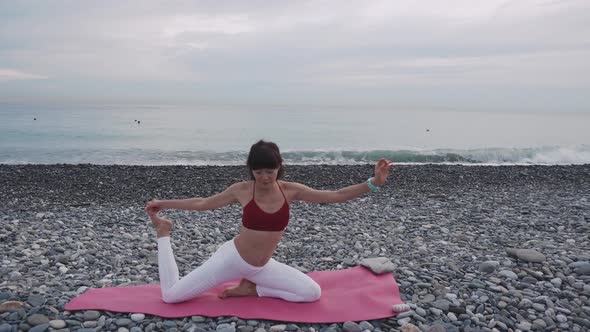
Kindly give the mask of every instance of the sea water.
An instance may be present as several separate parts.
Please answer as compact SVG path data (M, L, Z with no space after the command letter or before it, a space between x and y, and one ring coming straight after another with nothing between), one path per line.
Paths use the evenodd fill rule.
M8 104L0 104L0 164L44 164L67 163L146 165L243 165L251 145L260 139L277 142L287 164L349 164L372 163L382 157L401 163L519 164L590 164L590 114L584 113L479 112L431 110L373 109L346 107L220 105L209 106L149 105L41 105Z

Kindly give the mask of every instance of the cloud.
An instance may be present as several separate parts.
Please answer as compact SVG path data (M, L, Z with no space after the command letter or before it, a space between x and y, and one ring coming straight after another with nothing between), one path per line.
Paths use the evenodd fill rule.
M0 81L24 80L35 80L48 79L48 77L39 75L31 74L16 70L12 69L4 68L0 68Z
M590 77L586 75L579 75L580 71L590 73L590 64L587 60L590 56L590 48L572 51L570 50L562 51L530 52L519 54L505 54L474 56L416 57L401 58L384 61L370 61L370 59L356 59L319 64L310 69L308 77L320 77L322 81L343 85L352 85L356 84L369 85L397 84L428 85L470 84L520 86L549 86L557 87L590 86Z
M388 87L394 85L435 86L443 84L448 88L460 89L466 85L484 88L491 85L532 88L536 86L581 89L590 87L590 65L587 60L590 47L590 4L587 0L554 1L540 0L455 0L422 2L384 0L380 1L299 1L295 2L241 1L140 1L79 3L70 1L53 1L49 4L30 1L0 3L0 63L7 68L26 68L26 72L39 73L68 84L54 84L53 89L75 85L95 86L94 82L116 82L123 95L127 86L153 82L161 95L184 84L188 99L196 87L211 94L241 96L253 86L282 86L286 92L301 85L314 86L318 94L336 97L343 94L342 87ZM21 84L18 93L26 93L26 86ZM170 91L169 98L178 98L178 93ZM146 90L144 95L151 96L155 91Z

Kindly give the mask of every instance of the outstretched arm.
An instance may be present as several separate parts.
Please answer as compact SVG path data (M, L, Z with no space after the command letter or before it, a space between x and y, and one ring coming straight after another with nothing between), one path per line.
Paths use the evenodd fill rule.
M371 190L367 182L365 182L358 184L349 186L335 191L321 190L314 189L302 184L296 183L291 184L295 189L294 200L298 200L315 203L342 203L357 197ZM371 182L376 187L382 186L387 180L390 169L394 166L391 161L384 159L380 159L375 166L375 175Z
M238 184L233 184L224 191L210 197L204 198L196 198L172 200L154 200L147 202L147 209L158 212L163 209L199 210L200 211L209 210L219 208L238 202L236 192Z

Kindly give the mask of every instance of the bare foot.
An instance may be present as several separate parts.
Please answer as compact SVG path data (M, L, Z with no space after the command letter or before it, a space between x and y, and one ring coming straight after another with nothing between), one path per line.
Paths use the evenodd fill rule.
M149 214L150 218L152 221L153 227L155 228L157 235L158 238L163 237L170 236L170 230L173 226L173 222L169 220L159 217L157 213L155 214Z
M256 284L246 279L242 279L239 285L227 288L220 294L217 296L220 298L234 297L247 296L258 296L256 289Z

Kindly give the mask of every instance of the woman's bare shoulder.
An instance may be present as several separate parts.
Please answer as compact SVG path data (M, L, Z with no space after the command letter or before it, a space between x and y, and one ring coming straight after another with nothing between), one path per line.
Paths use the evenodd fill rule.
M278 180L279 185L285 190L300 190L302 185L302 184L296 182L292 182L280 180Z
M240 181L242 182L237 182L232 185L233 189L237 191L241 191L246 190L252 187L252 181Z

